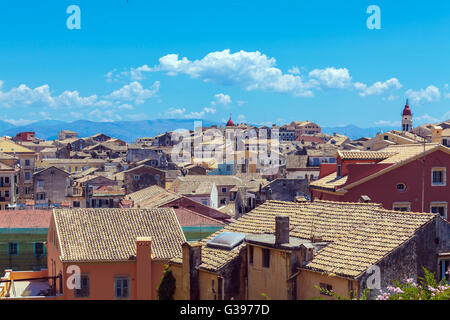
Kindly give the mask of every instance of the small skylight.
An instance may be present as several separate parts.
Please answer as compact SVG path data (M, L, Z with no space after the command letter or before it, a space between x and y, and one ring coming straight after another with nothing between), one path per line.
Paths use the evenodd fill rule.
M231 250L242 243L244 240L246 235L242 233L226 232L224 232L218 235L207 243L207 246L220 249Z

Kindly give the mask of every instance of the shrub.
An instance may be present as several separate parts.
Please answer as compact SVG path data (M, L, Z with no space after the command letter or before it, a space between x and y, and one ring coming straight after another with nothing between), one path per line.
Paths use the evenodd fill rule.
M176 285L176 281L173 275L171 270L169 269L169 265L165 265L164 268L163 275L159 284L157 288L158 298L158 300L173 300L173 296L175 292Z
M387 292L381 291L381 294L377 296L377 300L450 300L450 284L444 279L440 282L436 281L434 272L432 273L423 267L425 274L424 278L419 278L417 283L414 279L405 279L404 282L394 281L393 286L387 287Z

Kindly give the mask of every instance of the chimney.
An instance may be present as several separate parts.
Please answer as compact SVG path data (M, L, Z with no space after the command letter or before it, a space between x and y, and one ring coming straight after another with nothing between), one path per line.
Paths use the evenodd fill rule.
M202 244L199 242L185 242L182 246L182 274L183 284L182 282L183 299L188 300L199 300L199 282L198 267L201 263L201 250Z
M276 216L275 219L276 228L275 239L275 244L277 245L287 243L289 243L289 216Z
M137 300L147 300L156 299L156 292L152 283L152 270L151 247L152 239L149 237L137 237L136 242L136 272Z

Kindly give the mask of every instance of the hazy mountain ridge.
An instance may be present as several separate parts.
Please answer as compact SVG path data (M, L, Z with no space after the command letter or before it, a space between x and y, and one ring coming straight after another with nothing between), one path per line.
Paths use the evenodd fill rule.
M112 137L121 139L128 142L133 142L140 137L151 137L159 134L178 129L187 129L194 130L194 121L202 121L203 126L209 126L217 123L206 120L180 119L158 119L156 120L124 121L106 122L97 122L86 120L80 120L68 123L63 121L49 120L40 121L22 126L14 126L3 129L0 124L0 136L15 136L20 132L34 131L37 137L42 139L51 140L56 139L59 131L64 130L69 130L77 132L80 137L86 137L91 136L97 133L103 133Z
M140 137L151 137L165 132L183 128L193 130L194 128L194 121L202 121L203 126L221 125L212 121L206 120L180 119L157 119L155 120L125 121L105 122L97 122L86 120L78 120L70 123L56 120L45 120L21 126L16 126L7 122L0 121L0 136L15 136L18 132L34 131L37 137L42 139L51 140L56 139L59 131L64 130L69 130L77 132L80 137L84 137L91 136L97 133L103 133L113 137L121 139L128 142L133 142ZM390 127L381 127L363 128L353 125L348 125L341 127L323 127L322 131L327 134L339 133L347 136L352 139L357 139L361 137L374 137L378 132L391 130L396 128Z
M323 127L321 131L332 136L335 133L341 134L346 136L353 140L363 137L375 137L378 132L384 132L392 130L399 129L395 127L379 127L361 128L357 126L350 124L350 125L339 127Z

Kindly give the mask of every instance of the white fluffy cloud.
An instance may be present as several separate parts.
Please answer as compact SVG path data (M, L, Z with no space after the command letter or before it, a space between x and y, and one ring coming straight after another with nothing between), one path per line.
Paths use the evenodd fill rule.
M296 66L293 67L288 70L288 73L295 74L300 74L300 69Z
M166 116L171 117L178 117L183 116L186 112L186 108L180 108L176 109L168 109L170 110L166 112Z
M391 127L396 126L400 126L400 121L396 121L382 120L378 120L380 121L375 121L374 124L378 126L389 126Z
M52 94L49 85L43 85L33 89L24 84L18 86L7 91L3 91L0 86L0 107L7 108L21 108L25 107L34 108L40 110L39 114L42 119L51 119L55 109L64 109L72 119L78 119L83 117L86 113L100 121L105 121L120 120L123 111L134 110L133 104L142 104L147 100L156 96L160 86L159 82L155 82L151 88L144 88L140 83L135 81L120 88L107 95L99 97L96 94L84 97L77 91L65 91L58 95ZM15 122L24 124L26 120L20 119ZM15 119L8 122L14 123ZM82 108L91 108L87 110ZM81 112L78 110L86 110Z
M201 59L192 61L185 57L179 58L178 54L169 54L164 56L159 59L159 64L153 68L147 68L153 71L157 71L166 72L169 76L174 76L178 74L186 74L193 78L209 82L225 85L235 85L249 91L254 90L265 90L279 92L287 92L301 96L312 96L311 84L305 83L300 76L291 74L284 74L280 69L276 67L276 59L268 57L258 51L252 52L241 51L233 53L228 49L221 51L213 52L209 53Z
M186 113L186 108L168 109L170 110L166 112L166 116L176 118L195 119L199 119L203 118L206 114L215 114L217 109L206 107L201 111L199 112L191 112L187 114Z
M87 97L81 97L78 91L65 91L59 95L55 96L52 96L49 85L45 85L32 89L24 84L22 84L5 92L0 90L0 106L7 107L23 106L32 105L38 103L54 108L68 106L80 107L87 106L96 105L98 98L95 94Z
M135 69L132 68L130 71L130 75L132 80L142 80L145 78L143 74L145 72L151 72L152 70L153 69L147 66L148 65L144 65Z
M358 82L354 84L355 88L359 91L360 91L360 96L376 95L380 95L385 93L386 92L397 89L400 89L402 86L398 79L396 78L392 78L384 82L379 82L381 81L376 82L370 86L367 86L366 84Z
M347 88L351 86L352 79L349 72L347 68L341 68L337 69L333 67L322 69L315 69L309 73L309 76L316 81L318 81L321 86L332 88Z
M304 76L300 76L300 67L294 66L285 73L277 67L275 58L269 57L259 51L249 52L241 50L233 53L227 49L222 51L210 52L202 58L197 60L190 60L186 57L180 58L178 54L167 54L159 59L159 63L153 67L145 65L118 74L114 71L107 74L108 79L115 79L125 76L132 79L144 79L144 72L164 72L171 77L180 74L188 75L192 78L222 85L231 85L240 87L247 91L258 90L288 93L296 96L313 97L315 90L330 88L352 90L356 89L361 96L380 95L400 88L401 84L395 77L384 82L376 82L370 86L360 82L353 82L349 70L345 68L328 67L323 69L315 69Z
M205 107L202 111L198 112L192 112L186 115L185 114L185 118L190 119L200 119L204 117L205 115L210 114L215 114L217 109Z
M119 106L118 109L125 110L134 110L134 107L132 105L128 104L123 104Z
M170 75L175 75L179 73L190 75L193 78L201 79L206 82L211 82L226 85L237 85L242 87L246 90L269 90L279 92L292 92L299 95L312 95L307 86L303 81L301 77L288 74L283 74L281 70L275 67L276 60L258 52L251 52L241 51L234 53L230 53L230 49L221 51L209 53L203 59L192 61L188 60L186 57L179 59L177 54L169 54L159 59L159 63L158 70L165 71Z
M159 90L160 84L157 80L150 89L145 89L140 82L135 81L129 84L128 84L106 96L105 98L114 100L125 101L133 101L137 104L141 104L145 102L145 100L149 99L156 96L156 95Z
M106 80L108 82L114 82L131 80L134 81L140 81L145 79L145 74L143 73L155 71L147 65L144 65L137 68L132 68L128 71L117 72L117 68L105 74Z
M421 89L417 91L410 89L404 94L413 102L418 104L422 104L426 102L432 102L440 100L440 95L441 97L440 91L436 86L430 85L425 89Z
M226 94L221 93L214 95L214 101L211 102L212 105L227 105L231 103L232 101L230 96Z

